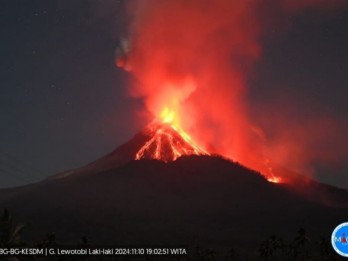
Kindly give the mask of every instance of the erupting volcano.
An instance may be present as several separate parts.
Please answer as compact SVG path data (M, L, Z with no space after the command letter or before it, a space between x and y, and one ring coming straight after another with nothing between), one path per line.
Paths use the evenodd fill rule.
M210 155L210 153L195 143L189 134L186 133L183 129L178 126L180 121L178 119L174 110L171 110L165 107L157 120L147 126L139 135L145 137L145 142L143 139L142 144L137 144L138 149L134 156L134 160L149 159L156 159L167 163L175 160L183 156L198 155ZM274 174L272 167L269 160L265 160L263 170L261 173L269 182L278 183L282 182L282 179Z
M135 160L146 159L155 159L160 160L166 162L173 161L182 156L195 155L207 155L209 154L193 142L191 137L188 134L175 124L175 112L172 110L170 110L166 107L161 113L159 122L156 122L149 125L143 132L148 138L144 145L139 149L135 156Z
M224 0L195 1L173 0L160 1L154 0L134 0L129 7L131 21L128 34L122 36L116 54L115 64L129 73L134 81L129 83L129 95L142 101L141 115L149 122L154 118L156 122L149 125L140 136L147 139L134 143L137 150L128 156L134 160L145 159L156 159L166 162L173 161L184 155L220 155L225 158L259 172L269 181L277 183L287 181L287 176L279 168L280 166L302 173L311 174L315 163L321 161L330 162L332 157L325 150L319 149L334 140L337 132L331 123L323 127L322 120L300 120L292 116L292 106L290 102L283 106L277 106L277 94L264 104L251 95L251 90L260 93L261 101L264 92L258 84L253 83L254 73L258 70L256 66L263 54L263 37L273 28L269 20L269 15L262 12L269 9L264 1ZM273 8L280 9L283 14L292 14L296 10L289 7L291 1L284 0L278 2ZM316 1L303 1L307 2L295 12L316 5ZM321 131L313 133L311 129L317 129L317 124ZM298 106L294 102L294 110Z
M188 4L184 1L147 1L145 5L141 5L142 1L135 1L135 5L129 11L134 13L129 35L121 40L116 55L116 65L123 68L133 76L138 84L130 84L129 89L130 95L144 101L144 110L150 116L147 120L155 120L139 134L146 141L134 142L136 150L131 159L155 159L167 162L174 161L181 156L194 155L219 155L260 172L270 181L278 182L267 158L270 151L264 147L265 140L262 128L255 126L257 123L249 119L245 102L246 78L247 70L241 70L240 64L250 65L261 55L258 40L260 32L256 15L259 4L242 1L208 1L206 5L197 1L193 4Z
M135 157L136 160L145 159L155 159L160 160L166 162L173 161L182 156L189 155L202 155L209 154L193 143L189 135L182 130L173 125L166 123L155 123L150 125L146 128L144 132L149 136L149 140L142 146L136 154Z

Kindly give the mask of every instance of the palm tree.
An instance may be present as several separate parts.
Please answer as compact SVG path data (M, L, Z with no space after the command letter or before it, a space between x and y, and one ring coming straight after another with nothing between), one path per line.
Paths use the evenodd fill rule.
M235 261L239 259L239 255L233 247L231 248L230 248L227 258L229 259L227 260Z
M285 242L282 238L278 238L279 244L280 255L282 259L283 259L286 253L287 246Z
M3 213L0 217L0 247L7 247L20 246L25 244L22 240L22 234L24 230L29 226L27 224L21 223L15 225L13 221L12 215L9 210L5 208Z
M269 243L272 250L272 252L276 252L279 248L280 250L281 243L280 245L280 240L274 235L272 235L269 239Z
M196 260L198 261L203 259L203 250L198 246L196 246L195 260Z
M307 256L307 251L306 246L310 241L309 237L308 237L304 228L300 228L298 231L294 241L295 241L295 245L300 247L301 248L303 253L303 257L306 258Z
M260 244L258 251L259 253L259 257L266 261L269 260L270 256L271 258L273 254L273 250L269 239L268 239L264 241Z
M210 248L206 250L206 254L207 260L212 261L218 260L217 259L217 255L216 251L212 248Z
M298 249L297 245L296 245L292 243L291 242L288 246L287 251L287 256L291 257L292 259L293 257L293 261L294 259L295 261L298 256Z

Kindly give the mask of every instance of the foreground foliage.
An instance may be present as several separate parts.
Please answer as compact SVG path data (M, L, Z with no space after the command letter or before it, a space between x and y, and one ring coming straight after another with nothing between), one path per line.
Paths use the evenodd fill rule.
M316 260L323 261L345 260L335 253L332 248L328 237L323 237L318 240L311 239L304 228L299 228L292 241L287 241L275 235L270 236L260 243L257 249L243 250L239 250L233 247L228 248L224 247L218 249L195 246L188 246L189 253L187 257L158 257L154 256L140 257L105 257L101 256L95 257L82 256L78 257L52 257L42 257L36 256L22 257L18 256L12 257L4 257L0 255L0 260L100 260L165 260L214 261L222 260L231 261L249 261L253 260L270 261L275 261L279 260L284 261L292 261L301 260L312 261ZM23 234L29 227L27 224L14 222L11 212L6 208L0 216L0 248L26 247L26 246L42 248L56 247L64 244L58 241L54 233L50 233L46 235L40 240L36 242L26 242L23 238ZM81 247L93 246L86 236L82 236L80 240L74 244L69 244L70 246Z

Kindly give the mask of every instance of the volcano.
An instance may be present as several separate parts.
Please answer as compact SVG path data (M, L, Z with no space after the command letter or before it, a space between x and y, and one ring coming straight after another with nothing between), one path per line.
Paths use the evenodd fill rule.
M209 153L195 143L187 133L180 128L169 122L163 121L164 122L155 121L147 126L141 131L134 136L131 140L118 147L109 154L81 168L60 173L52 177L54 178L81 173L87 173L105 171L124 164L134 160L153 159L165 162L174 161L180 157L194 155L209 155Z
M204 155L208 153L203 150L193 143L189 135L182 130L170 124L163 123L159 124L151 124L142 132L149 137L148 139L135 155L135 160L144 159L155 159L160 160L166 162L173 161L182 156L193 155Z
M104 157L81 168L60 173L40 182L22 187L0 190L0 209L6 207L13 212L17 220L30 223L32 228L27 235L27 240L36 240L49 232L54 232L61 243L75 242L82 236L87 236L94 244L173 245L201 245L217 247L234 247L250 252L250 248L256 249L259 242L272 234L276 234L289 239L299 227L305 227L315 238L324 235L329 236L335 226L346 219L348 212L348 191L316 182L315 185L298 177L297 183L301 183L301 190L296 190L292 184L279 184L268 182L264 176L237 163L218 156L210 156L184 136L177 130L166 124L148 126L128 142L122 145ZM338 197L344 205L336 206Z

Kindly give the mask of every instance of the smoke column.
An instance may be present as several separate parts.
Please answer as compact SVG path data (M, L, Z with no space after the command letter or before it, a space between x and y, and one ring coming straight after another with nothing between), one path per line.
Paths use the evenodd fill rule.
M164 109L175 111L175 123L188 132L197 143L211 153L220 154L265 173L272 171L269 156L273 157L272 162L283 165L292 164L294 168L307 164L305 155L300 155L303 160L297 161L288 155L297 155L302 148L294 145L291 135L279 135L282 139L270 142L264 130L254 124L248 113L250 105L246 100L248 88L246 83L256 61L262 57L261 38L271 23L275 23L279 14L295 13L310 8L321 10L340 7L344 1L289 0L277 1L238 0L134 0L128 6L132 21L128 40L122 43L126 56L118 56L116 63L132 73L140 83L130 87L131 96L143 99L147 109L154 117L158 117ZM308 135L301 132L301 137L305 139ZM302 153L308 153L307 147Z

